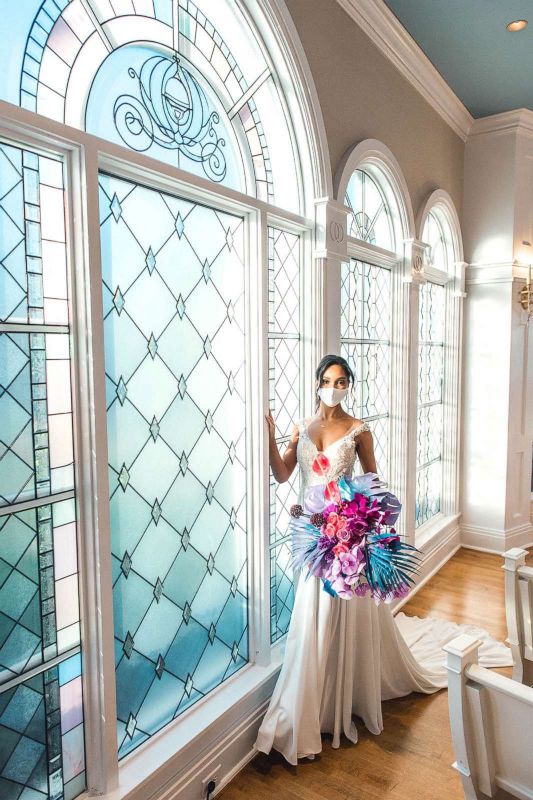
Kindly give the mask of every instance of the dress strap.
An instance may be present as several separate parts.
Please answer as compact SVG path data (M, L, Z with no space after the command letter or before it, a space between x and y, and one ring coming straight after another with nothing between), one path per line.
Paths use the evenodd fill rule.
M352 436L350 437L355 437L364 431L371 431L371 428L367 422L365 421L350 431L347 435Z

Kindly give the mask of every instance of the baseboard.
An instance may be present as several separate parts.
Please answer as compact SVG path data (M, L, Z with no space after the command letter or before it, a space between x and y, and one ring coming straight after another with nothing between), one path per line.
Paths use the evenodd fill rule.
M533 526L529 521L512 529L503 530L465 524L461 524L461 546L467 548L489 553L502 554L509 549L515 547L528 548L533 542Z
M256 738L259 725L268 705L268 700L262 702L260 706L245 716L237 727L231 730L217 743L215 747L205 758L198 761L185 773L163 791L153 795L158 800L200 800L206 796L207 783L212 775L216 780L216 788L209 797L216 797L230 782L255 756L257 752L253 747Z

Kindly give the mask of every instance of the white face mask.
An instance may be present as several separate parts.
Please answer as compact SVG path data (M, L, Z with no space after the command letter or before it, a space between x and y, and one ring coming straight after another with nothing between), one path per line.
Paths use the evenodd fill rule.
M340 403L348 395L348 388L341 389L333 388L320 388L318 391L318 395L324 404L329 407L333 407Z

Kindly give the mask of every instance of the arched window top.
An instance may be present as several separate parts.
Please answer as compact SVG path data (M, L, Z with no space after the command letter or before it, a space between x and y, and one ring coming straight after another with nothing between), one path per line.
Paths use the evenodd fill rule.
M446 272L454 273L456 261L462 261L462 243L458 216L452 201L448 194L442 190L436 190L429 197L422 211L420 219L420 238L427 246L426 256L428 265Z
M346 205L350 210L347 221L348 236L397 254L402 252L404 239L414 236L414 224L409 195L403 175L396 160L390 150L378 140L365 140L347 152L342 161L335 181L338 200Z
M292 78L279 52L269 53L255 21L260 12L248 12L243 4L227 0L127 0L112 3L108 0L27 0L22 10L10 3L0 37L0 75L0 97L23 107L155 157L187 171L295 212L303 211L304 173L323 159L314 160L310 154L323 132L304 132L306 111L294 109L296 92L288 91Z
M368 243L394 252L397 248L396 241L397 237L396 233L399 226L399 211L394 197L367 171L363 169L356 169L351 177L346 191L345 202L350 209L350 213L348 217L348 235Z

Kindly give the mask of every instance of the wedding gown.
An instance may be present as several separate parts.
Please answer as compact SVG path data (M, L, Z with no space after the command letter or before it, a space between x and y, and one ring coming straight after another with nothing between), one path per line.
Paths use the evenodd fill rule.
M399 613L395 618L387 604L378 605L368 596L347 600L332 596L324 590L320 579L302 574L298 578L292 615L287 635L283 664L267 710L260 726L254 747L267 754L273 748L281 752L289 763L297 764L297 758L312 757L322 749L321 732L333 734L332 747L339 748L342 733L355 744L359 735L351 715L359 716L371 733L379 734L383 728L381 701L404 696L412 692L432 693L448 685L442 646L461 632L481 638L480 664L487 666L512 666L509 648L493 639L484 629L433 618L422 619ZM300 504L306 487L339 478L343 473L351 477L356 458L356 440L361 431L370 430L368 423L360 424L322 451L329 459L330 467L325 476L318 476L311 469L318 450L308 435L306 421L298 422L297 460L300 468Z

